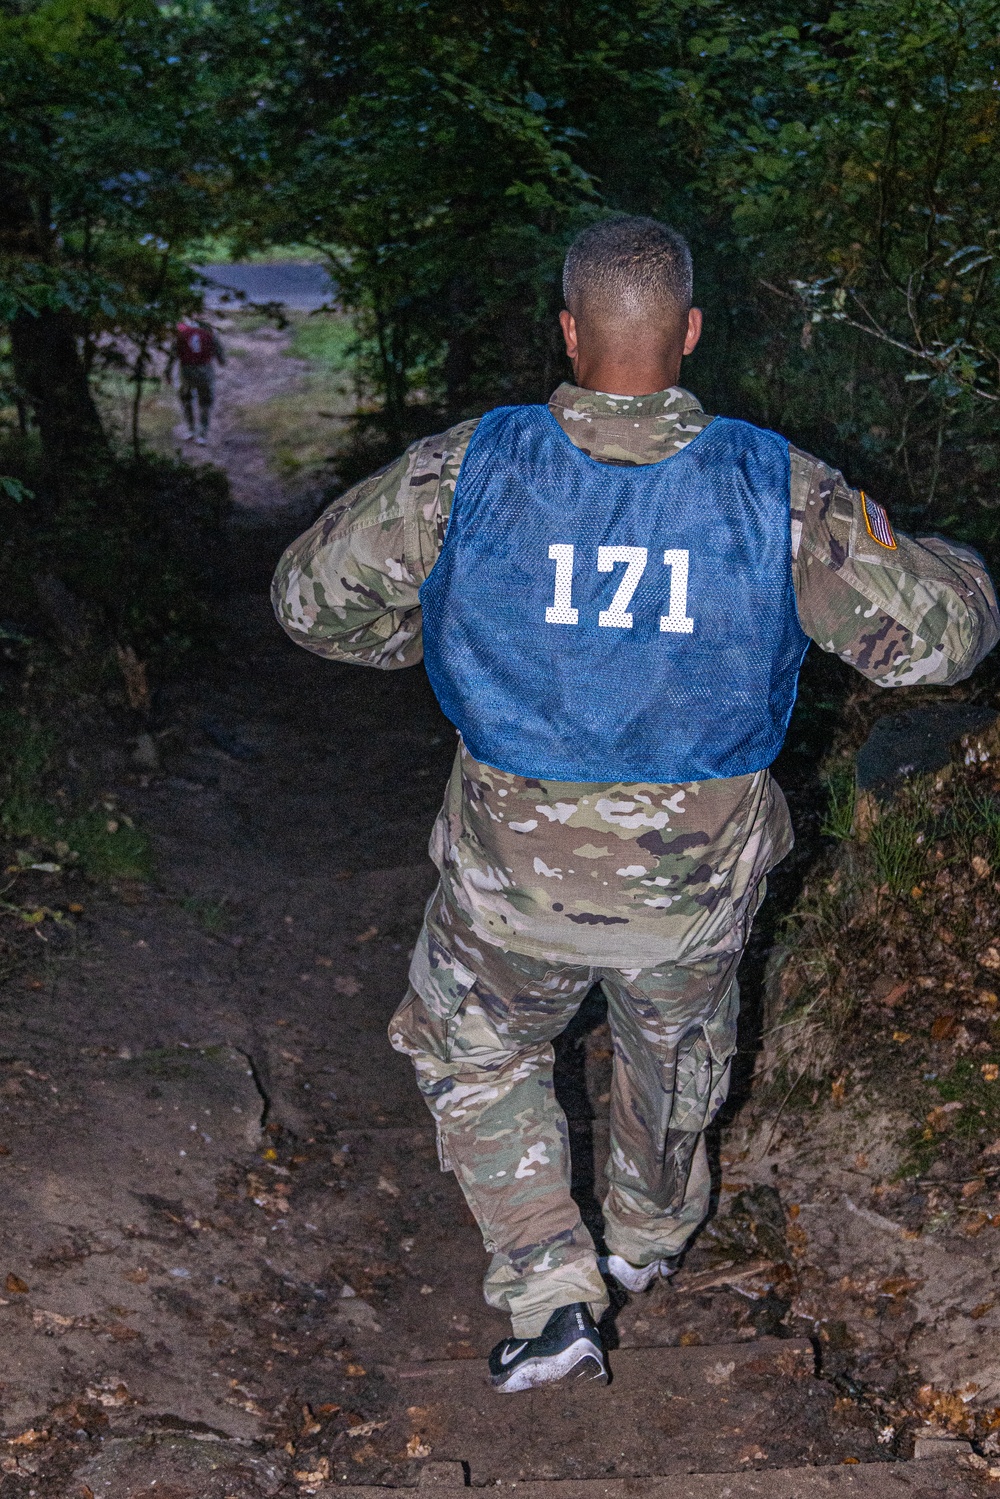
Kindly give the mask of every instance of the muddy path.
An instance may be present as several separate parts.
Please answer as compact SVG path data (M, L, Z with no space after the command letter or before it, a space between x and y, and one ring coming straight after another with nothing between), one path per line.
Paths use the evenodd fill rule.
M94 744L110 790L153 835L156 882L89 899L75 946L57 948L1 996L0 1169L4 1206L0 1283L0 1494L56 1499L257 1499L264 1495L339 1492L352 1485L527 1485L530 1493L611 1495L650 1475L727 1474L731 1495L827 1493L825 1473L853 1463L858 1494L879 1492L884 1464L911 1449L823 1369L814 1344L788 1323L777 1264L785 1252L780 1206L769 1237L754 1223L741 1250L703 1237L676 1282L614 1309L615 1392L553 1390L505 1402L484 1388L481 1359L507 1326L481 1302L482 1244L453 1177L439 1172L432 1127L406 1061L388 1048L385 1027L404 990L408 959L434 878L425 847L456 742L420 670L380 675L328 663L290 645L273 622L266 593L271 563L300 522L253 440L235 426L236 401L302 375L259 336L261 367L220 382L220 415L209 457L229 468L239 504L230 591L217 597L220 650L195 676L171 686L157 708L158 770L135 766L130 744ZM596 1228L595 1187L604 1158L610 1049L597 1005L589 1007L560 1046L559 1084L570 1118L578 1198ZM943 1481L913 1493L970 1493L952 1455ZM699 1479L683 1493L716 1494L719 1480Z

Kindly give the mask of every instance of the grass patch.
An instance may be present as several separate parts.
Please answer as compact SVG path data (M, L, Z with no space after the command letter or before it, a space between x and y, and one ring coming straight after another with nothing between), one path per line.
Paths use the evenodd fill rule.
M341 375L350 372L359 346L359 338L352 320L342 314L311 314L296 324L289 351L295 357L304 359L327 371L333 371Z
M218 900L195 896L185 896L178 899L178 906L193 916L203 931L212 936L222 936L231 926L231 914L225 897Z
M870 795L855 800L852 769L840 764L827 777L827 808L821 830L836 843L816 864L782 930L788 954L769 992L763 1051L757 1072L765 1086L787 1092L801 1078L816 1081L856 1067L872 1069L872 1087L891 1091L895 1073L924 1094L923 1068L944 1078L941 1049L983 1047L976 1068L1000 1043L991 1028L1000 974L996 969L996 934L1000 925L1000 727L983 737L984 755L902 784L891 801L879 806ZM979 1107L988 1107L988 1127L1000 1130L1000 1088L979 1075ZM953 1076L965 1085L972 1076L960 1067Z
M53 865L52 872L76 868L92 880L105 882L117 879L148 880L154 870L148 837L107 798L85 806L74 805L66 793L51 792L48 787L56 746L56 736L14 712L0 715L0 739L4 747L0 763L0 829L17 847L15 857L20 868Z
M881 810L868 831L868 850L878 883L898 895L910 892L919 882L926 870L928 827L932 814L926 781L916 780L901 789L890 807Z
M848 840L852 836L856 799L856 780L853 762L840 762L826 773L822 779L827 791L827 806L821 825L822 835L841 841Z

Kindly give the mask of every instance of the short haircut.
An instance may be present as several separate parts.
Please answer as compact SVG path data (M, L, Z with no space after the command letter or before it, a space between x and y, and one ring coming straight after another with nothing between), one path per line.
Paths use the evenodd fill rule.
M564 263L563 289L566 306L575 318L639 317L658 312L674 317L686 313L692 302L692 256L686 240L669 226L647 217L618 215L601 220L581 232L571 244Z

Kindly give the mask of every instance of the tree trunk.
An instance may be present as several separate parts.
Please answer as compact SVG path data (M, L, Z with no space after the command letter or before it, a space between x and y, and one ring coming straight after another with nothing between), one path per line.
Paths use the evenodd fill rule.
M74 319L68 311L43 310L35 315L21 310L10 324L12 360L19 393L33 409L45 456L56 472L71 465L75 470L108 456L108 444L90 390L78 346Z
M37 422L45 455L57 479L69 464L76 470L108 455L108 444L90 392L85 366L77 343L77 321L68 309L41 309L37 314L21 309L9 323L18 410L29 408ZM52 206L44 192L37 203L14 173L0 165L0 201L5 206L0 226L0 253L17 261L52 263L56 253Z

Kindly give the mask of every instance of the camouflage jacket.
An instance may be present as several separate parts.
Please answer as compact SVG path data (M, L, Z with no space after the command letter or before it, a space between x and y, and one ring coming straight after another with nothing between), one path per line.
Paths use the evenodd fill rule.
M769 773L676 785L567 784L525 779L476 762L460 743L430 852L442 875L435 920L472 929L468 936L534 957L629 970L736 949L743 943L766 873L791 848L791 830L784 798ZM823 650L836 653L881 687L955 682L968 675L999 637L1000 615L990 579L974 552L937 538L916 540L884 530L884 515L825 464L791 449L791 526L793 578L801 627ZM419 589L439 555L462 458L477 422L471 420L412 445L398 461L339 498L281 558L272 589L277 618L293 640L322 656L385 669L404 667L422 659ZM573 442L592 457L613 464L645 464L670 458L711 421L694 397L678 388L643 397L614 397L563 384L550 398L550 410Z

